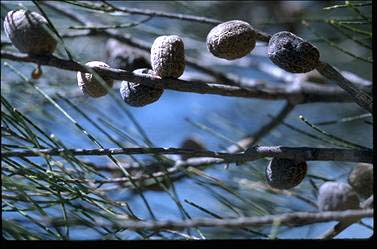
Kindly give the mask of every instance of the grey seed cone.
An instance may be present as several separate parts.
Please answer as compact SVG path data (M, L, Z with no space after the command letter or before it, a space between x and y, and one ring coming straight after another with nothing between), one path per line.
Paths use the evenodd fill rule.
M161 36L155 39L151 49L151 60L152 68L156 75L162 78L172 77L173 78L179 78L183 74L185 67L184 44L182 40L179 36L173 35L167 36Z
M47 20L44 17L37 13L26 10L11 10L7 15L4 20L4 29L6 34L14 46L20 51L26 53L39 55L48 54L52 54L56 48L57 42L48 30L49 28Z
M282 31L277 33L272 36L269 42L268 47L268 56L272 62L281 68L289 72L294 73L305 73L315 69L319 62L320 54L318 49L310 43L295 35L291 33L286 31Z
M267 182L271 187L278 189L289 189L294 187L301 183L304 178L305 178L307 170L307 166L306 162L297 162L293 160L289 159L279 158L273 158L269 163L265 171Z
M233 20L219 24L212 29L207 36L207 47L210 52L215 56L221 58L229 60L234 60L245 56L251 52L255 48L256 42L256 33L252 26L246 22L237 20Z
M160 98L164 91L164 89L160 88L155 88L145 85L126 81L122 81L120 91L121 96L125 103L135 107L142 107L157 101ZM154 72L150 69L144 68L133 71L133 73L138 74L149 74L154 75Z
M327 182L322 184L319 190L317 201L318 207L321 211L340 211L350 209L359 209L359 200L356 193L349 184L340 182Z
M77 79L78 85L84 94L94 98L98 98L104 96L108 93L107 89L96 79L95 78L93 74L87 73L78 72L77 75ZM92 67L108 67L110 66L105 63L100 61L93 61L86 63L87 66ZM104 80L110 89L113 85L113 81L111 78L103 77L101 78Z
M348 182L352 187L361 197L366 198L367 198L373 194L373 167L371 164L359 163L358 165L354 167L354 168L348 177Z

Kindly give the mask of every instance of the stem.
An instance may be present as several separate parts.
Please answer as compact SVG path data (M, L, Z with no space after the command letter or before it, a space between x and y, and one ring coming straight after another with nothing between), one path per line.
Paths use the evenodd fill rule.
M350 94L356 103L364 109L370 112L371 114L373 111L373 98L367 93L362 90L359 89L355 86L348 80L342 76L340 72L337 71L334 67L327 63L321 62L320 62L316 69L317 69L317 71L330 80L334 80L338 85Z

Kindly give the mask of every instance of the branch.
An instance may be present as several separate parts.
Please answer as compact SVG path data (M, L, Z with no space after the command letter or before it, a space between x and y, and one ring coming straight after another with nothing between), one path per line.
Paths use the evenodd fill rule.
M250 98L257 98L273 100L279 100L284 99L292 101L296 103L327 102L347 102L351 101L351 97L347 93L340 89L335 87L325 87L317 85L306 85L299 88L277 87L266 87L262 89L256 88L243 88L227 85L188 81L170 78L162 79L158 77L143 75L136 75L131 72L119 69L101 67L93 69L99 74L117 80L124 80L146 85L184 92L190 92L204 94L211 94L227 96ZM35 56L7 51L1 50L1 58L16 61L29 62L41 65L44 65L77 72L78 71L91 73L91 69L86 66L74 61L61 59L52 55Z
M319 66L315 69L320 73L327 78L331 80L334 80L338 85L339 86L349 93L357 104L363 108L371 113L373 112L373 98L367 93L353 85L353 83L348 80L339 72L332 66L328 63L320 62Z
M286 225L303 225L336 220L357 219L373 216L373 209L368 209L366 210L351 210L315 213L305 212L289 213L276 215L256 216L252 217L232 218L220 219L206 218L194 219L182 221L171 220L159 221L121 221L117 220L116 223L121 227L136 230L146 229L151 230L158 230L167 228L170 229L178 229L194 227L241 227L258 226L270 224L277 222Z
M361 219L359 218L354 218L356 219L345 220L347 221L342 221L338 222L335 226L331 228L319 237L321 238L319 239L331 239L333 238L340 233L353 224L359 221ZM363 208L365 209L369 208L373 208L373 195L372 195L360 205L362 209Z
M218 20L205 17L190 15L183 14L169 13L158 11L154 11L147 9L142 9L122 7L117 7L113 5L106 2L106 7L102 7L101 5L90 4L80 3L76 3L74 4L83 7L97 10L101 10L107 12L117 12L115 11L123 12L129 14L133 14L150 16L152 17L156 16L164 18L174 19L201 23L213 25L217 25L222 23L223 21ZM256 39L261 41L268 42L271 36L264 32L255 29L257 35Z
M173 220L151 221L130 221L130 219L123 216L112 220L113 224L105 224L101 219L93 221L92 225L104 227L109 225L114 226L118 229L125 228L132 230L155 230L172 229L177 230L194 227L212 227L231 228L252 227L267 225L271 225L278 222L283 225L291 226L305 225L322 222L327 222L335 220L343 220L355 218L362 218L374 216L372 208L367 210L351 210L315 213L309 212L302 212L279 214L275 215L257 216L237 218L227 218L223 219L215 218L206 218L190 219L181 221ZM40 223L55 227L67 225L67 221L59 218L55 219L51 218L45 218L47 219L37 221ZM68 224L71 226L79 226L87 223L80 219L74 217L69 219ZM23 220L19 220L18 222L23 222Z
M287 83L290 83L298 78L303 83L307 82L318 81L319 78L323 84L329 84L330 80L325 77L315 70L302 74L298 74L290 73L282 69L275 65L270 63L252 60L253 59L249 58L248 65L251 67L255 68L260 71L280 80ZM369 80L363 78L351 72L342 70L341 73L343 76L354 84L358 85L358 87L367 91L372 87L373 83Z
M33 157L45 155L55 156L59 156L66 153L72 154L77 156L92 155L115 155L124 154L128 155L133 154L187 154L193 157L207 157L223 159L226 163L234 162L251 161L266 157L275 157L293 159L301 161L338 161L359 162L372 163L373 154L373 150L358 150L348 149L326 148L294 147L272 146L256 146L248 149L244 152L240 153L230 153L207 151L199 151L177 148L120 148L98 149L37 149L18 151L9 151L1 152L1 157Z
M263 137L267 134L274 128L278 125L279 125L282 120L284 120L287 115L293 110L295 106L288 102L287 102L281 111L269 122L268 123L261 127L254 133L245 137L239 141L238 141L236 145L230 146L227 150L228 152L232 152L232 153L241 151L242 150L246 149L253 145L254 145Z
M249 147L253 145L274 128L293 110L294 106L288 103L287 103L277 116L275 117L268 123L255 132L245 137L236 144L238 145L232 145L228 147L226 151L232 153L240 152ZM192 167L195 165L186 162L187 161L180 161L179 163L167 168L165 173L160 171L161 166L157 167L152 166L155 164L144 165L142 168L138 163L126 163L124 166L136 172L143 172L142 174L139 174L132 179L137 180L147 180L153 177L160 177L168 174L170 179L179 180L187 174L175 174L183 167ZM97 181L94 183L125 183L129 181L129 179L124 177L114 178L110 180L103 180ZM112 168L109 166L105 168L98 166L90 162L84 162L97 170L116 171L120 170L117 168ZM202 167L213 165L212 163L201 165L197 165L195 166ZM146 168L150 173L148 174L143 173ZM199 160L198 159L190 159L190 163L193 160ZM182 167L182 162L187 164Z

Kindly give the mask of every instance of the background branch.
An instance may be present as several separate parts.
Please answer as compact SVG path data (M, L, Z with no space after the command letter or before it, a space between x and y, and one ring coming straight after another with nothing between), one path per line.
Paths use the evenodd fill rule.
M268 215L260 217L251 217L233 218L219 219L205 218L182 221L171 220L159 221L118 221L119 226L133 230L146 229L156 230L165 228L172 229L178 229L192 227L240 227L257 226L271 224L278 222L284 225L302 225L335 220L341 220L371 217L373 216L373 209L369 209L365 210L352 210L315 213L302 212L272 215Z
M144 15L151 16L155 16L172 19L182 20L194 22L205 23L205 24L218 25L224 21L221 21L205 17L191 15L172 13L163 12L159 11L154 11L146 9L142 9L122 7L117 7L111 4L106 1L102 1L108 6L104 7L100 5L93 4L77 3L74 4L79 6L96 10L101 10L107 12L114 12L118 11L130 14ZM271 36L266 33L256 29L257 39L266 42L268 42ZM74 2L69 1L65 2L72 3Z
M328 230L318 238L322 239L332 239L350 226L356 223L361 219L359 218L355 218L350 220L342 221L338 222L337 224ZM368 199L361 203L360 207L364 209L373 208L373 195L368 198Z

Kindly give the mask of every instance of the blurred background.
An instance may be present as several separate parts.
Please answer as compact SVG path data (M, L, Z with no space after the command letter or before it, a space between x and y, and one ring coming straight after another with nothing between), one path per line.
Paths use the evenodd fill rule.
M120 81L115 82L111 95L96 99L84 96L77 85L76 72L42 66L43 76L34 82L105 148L142 146L165 147L180 147L187 138L196 138L207 150L222 151L267 123L285 106L285 101L239 98L165 90L159 101L141 108L132 107L123 103L119 93ZM310 161L307 176L300 185L288 191L276 191L266 185L264 170L269 160L262 159L238 165L216 165L204 167L197 171L183 172L167 180L166 189L147 183L140 186L141 194L123 183L108 183L97 186L83 186L89 194L101 196L106 202L97 202L106 207L111 207L110 200L122 203L141 219L152 219L214 217L235 217L301 211L316 211L317 188L326 180L335 180L345 182L355 163ZM35 237L45 239L144 239L185 239L189 238L234 239L266 238L272 234L277 238L284 239L316 238L337 222L331 222L294 227L278 226L244 229L206 228L154 233L135 232L123 229L95 227L89 217L98 217L105 224L111 220L95 205L91 206L81 197L74 198L63 191L61 198L71 199L75 205L62 207L61 200L40 188L49 184L41 175L51 174L42 171L50 165L57 176L74 167L67 158L44 158L17 159L13 162L2 159L3 237L11 239L16 238L14 234L24 234L26 230L33 231ZM359 7L341 7L345 1L112 1L108 1L115 6L207 17L221 21L236 20L246 21L256 28L270 34L284 30L292 32L314 44L321 51L321 60L363 78L369 85L372 78L372 9L371 2L351 2L367 4ZM172 34L181 36L185 45L185 56L193 58L203 66L244 79L248 79L275 85L289 84L283 78L298 76L280 71L266 56L266 44L260 41L250 55L234 61L227 61L212 56L205 47L206 36L214 25L189 21L116 12L108 13L83 7L69 1L50 2L59 9L82 17L95 26L135 24L125 28L108 29L121 34L126 34L151 46L156 36ZM306 146L311 147L336 147L298 118L301 114L312 123L331 134L368 148L373 148L372 117L354 103L310 103L296 106L281 123L258 141L260 145ZM36 65L2 59L1 76L2 114L8 115L2 119L2 150L29 148L34 145L14 140L3 131L3 126L13 120L4 105L5 101L15 108L49 136L51 135L67 148L99 148L45 97L24 81L3 63L8 63L29 78ZM76 60L82 63L94 60L103 61L117 68L122 58L113 54L124 45L109 42L109 37L100 33L64 37L64 43ZM60 34L79 34L81 24L52 8L41 3L43 9ZM8 11L22 7L41 13L31 1L1 1L1 50L18 51L10 43L4 32L3 21ZM107 177L124 177L107 156L82 156L77 158L95 167ZM355 223L335 238L369 238L373 233L373 219L363 219L361 223ZM218 82L213 77L188 65L180 79ZM131 162L161 162L159 156L138 156L116 155L116 159L127 165ZM67 219L68 212L68 220L88 220L86 224L68 226L63 222L52 223L51 231L46 230L48 225L34 221L46 217L59 221ZM142 65L149 63L149 54L131 47ZM25 172L14 172L14 168L30 169L35 176L36 182L25 176ZM94 173L80 170L80 177L95 180L100 177ZM55 55L62 58L67 58L64 46L60 43ZM130 59L123 68L132 70L141 66ZM21 188L21 184L30 184L34 189ZM332 82L318 80L318 84L336 84ZM71 189L75 187L68 182L63 182ZM42 136L40 131L35 131L36 136ZM90 2L99 5L103 2Z

